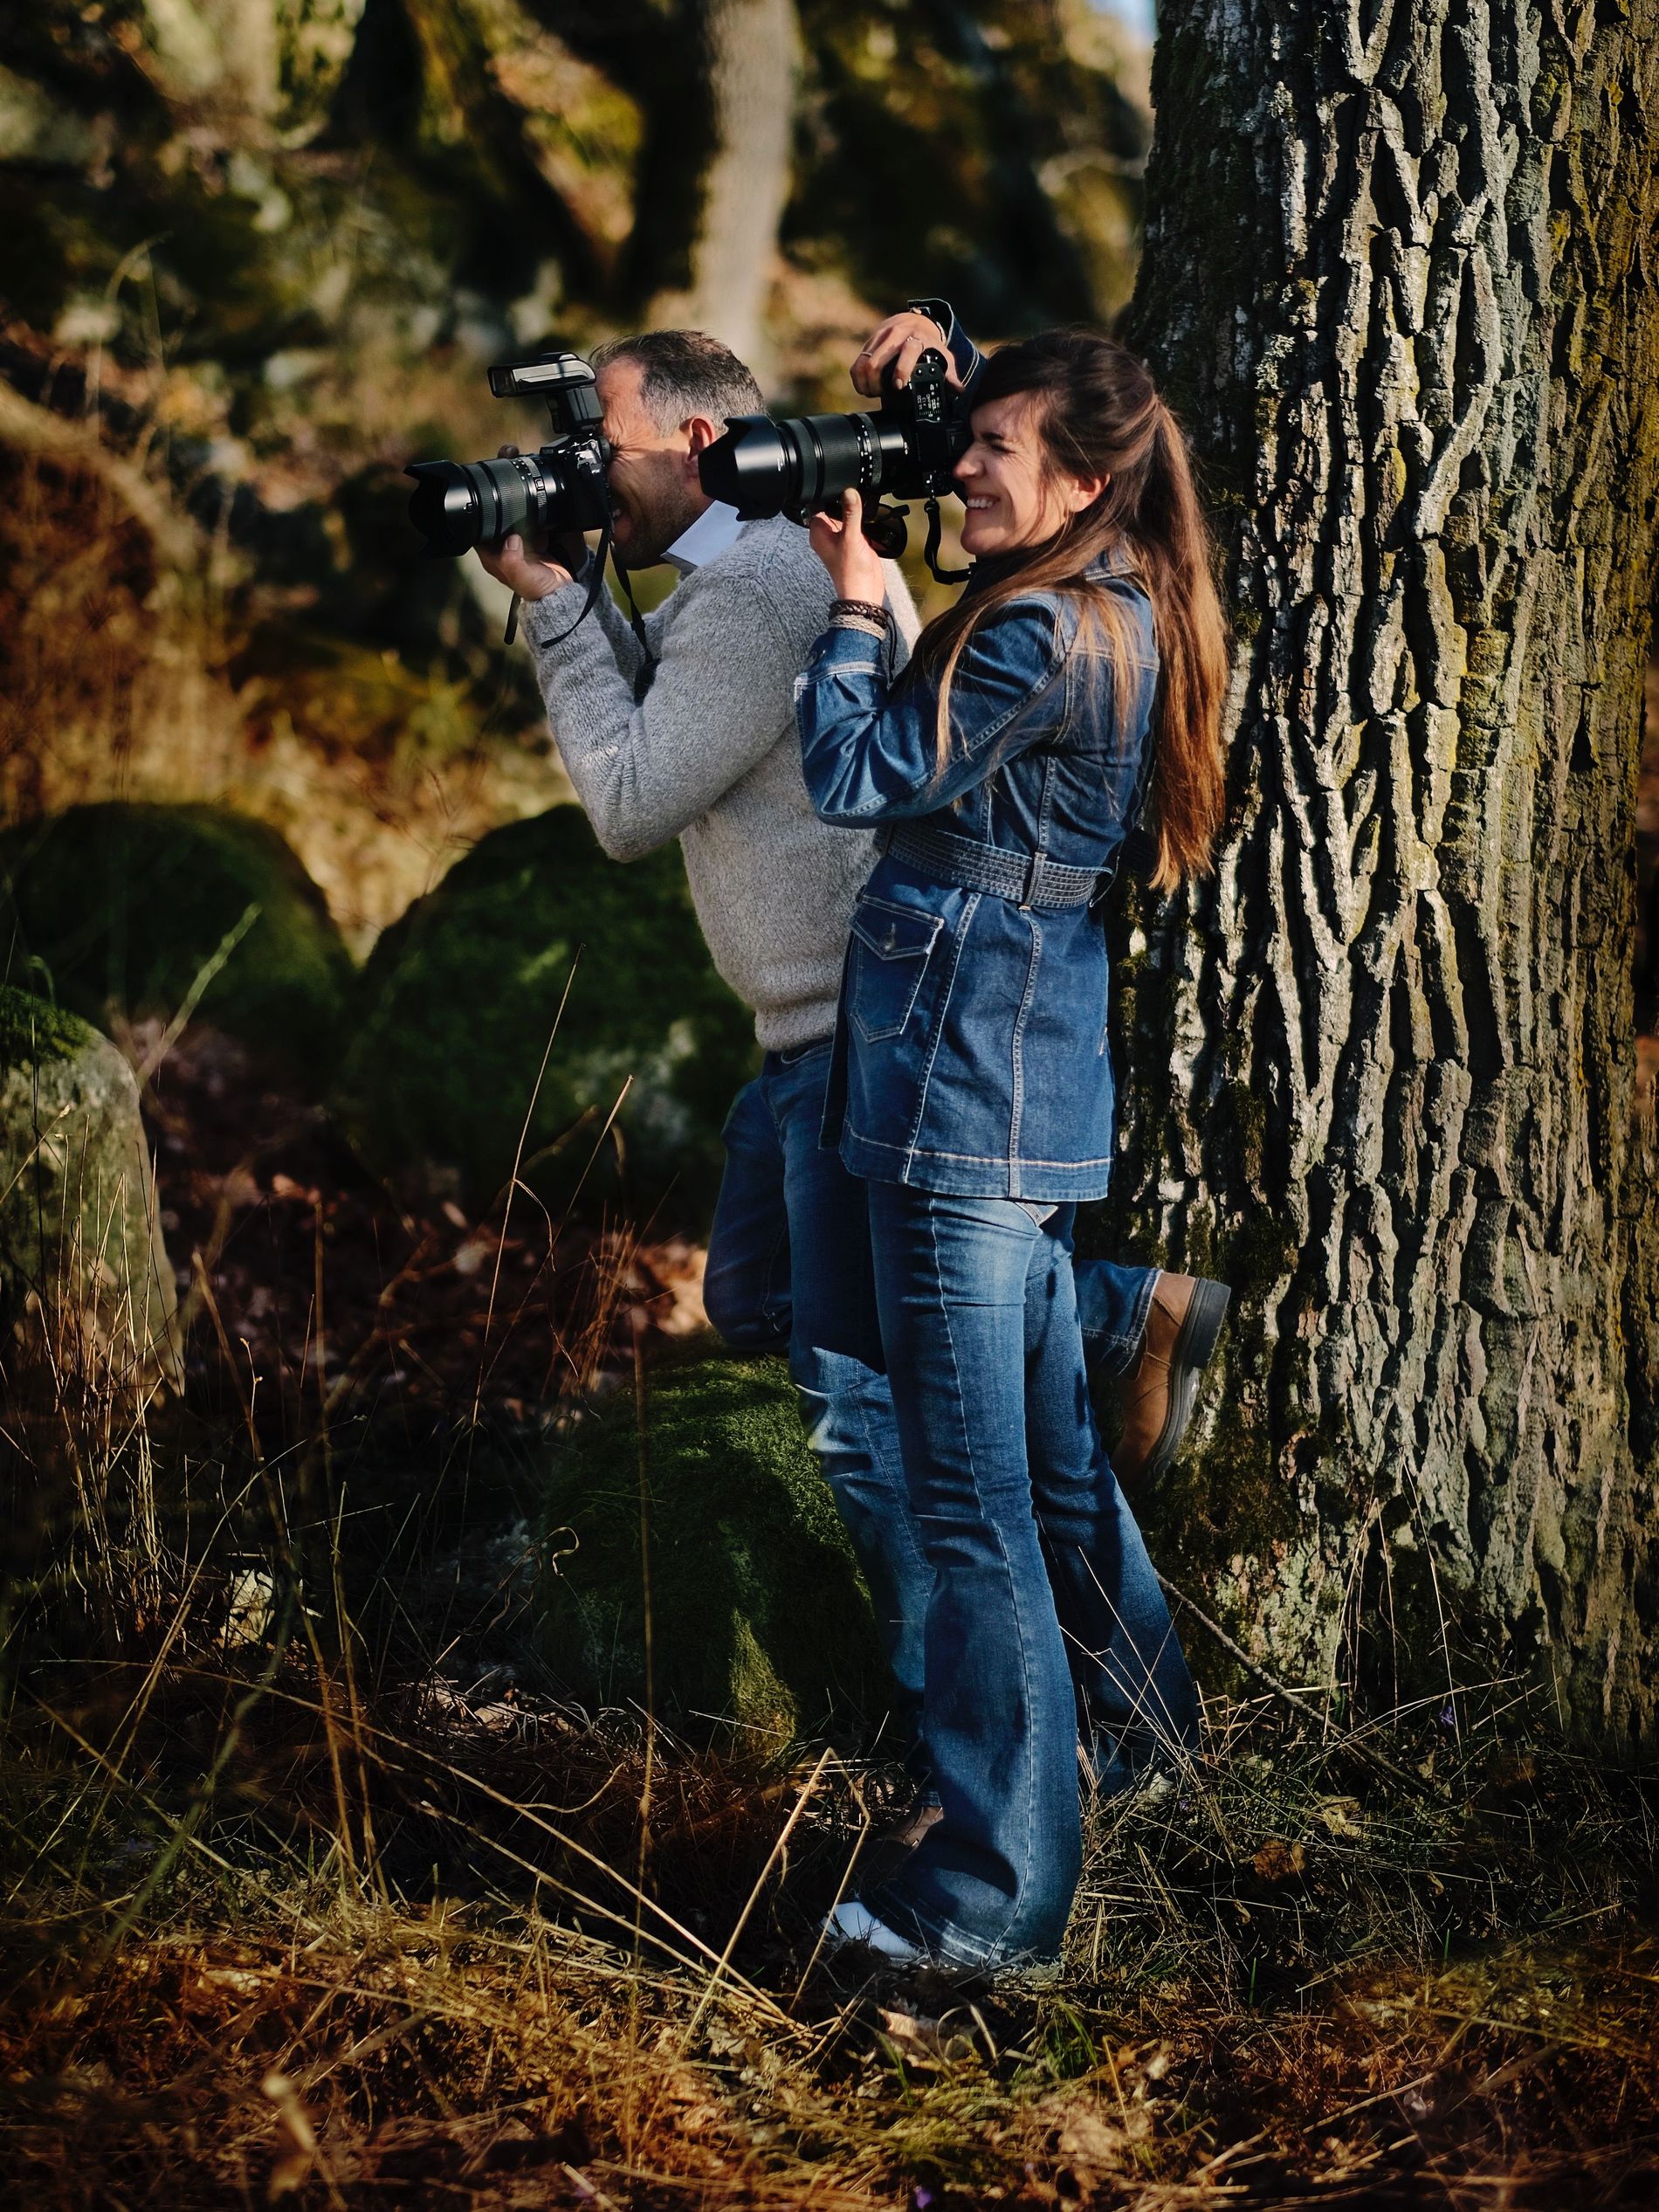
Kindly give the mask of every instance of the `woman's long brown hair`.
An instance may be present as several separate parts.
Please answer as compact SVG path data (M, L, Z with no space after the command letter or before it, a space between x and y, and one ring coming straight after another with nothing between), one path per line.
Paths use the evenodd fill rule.
M938 679L940 766L948 759L951 680L976 630L1009 602L1036 591L1059 591L1077 598L1084 622L1079 644L1107 656L1118 700L1129 687L1116 678L1136 657L1132 632L1122 600L1111 588L1085 582L1084 572L1107 549L1120 548L1151 599L1159 673L1148 740L1154 748L1150 796L1159 856L1152 883L1163 891L1209 869L1224 805L1220 718L1228 674L1228 634L1215 584L1213 542L1194 486L1183 436L1143 364L1115 341L1087 330L1064 328L1002 348L988 361L974 395L974 407L1023 392L1033 395L1044 458L1053 469L1077 479L1106 479L1101 496L1047 541L929 624L917 644L916 665Z

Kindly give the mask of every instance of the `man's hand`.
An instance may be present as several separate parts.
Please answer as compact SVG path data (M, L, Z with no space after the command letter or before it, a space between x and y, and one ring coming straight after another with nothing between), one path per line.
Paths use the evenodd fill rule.
M531 552L520 534L511 534L502 540L477 548L479 561L486 572L516 593L527 603L540 600L573 581L570 569L543 560Z
M933 319L911 309L891 316L879 325L851 365L851 379L857 389L866 396L879 397L884 369L891 362L897 384L905 386L921 353L932 348L945 353L947 367L947 382L953 389L961 389L960 380L947 342L947 334Z
M862 501L857 491L848 490L843 495L840 519L829 513L818 513L810 519L809 542L830 574L837 596L880 606L885 603L886 582L880 559L862 532Z
M516 532L501 540L482 544L478 548L478 557L486 572L513 591L527 603L544 598L572 581L573 573L586 555L585 541L579 534L567 534L553 539L546 548L532 547ZM514 458L520 451L514 444L498 448L498 458ZM550 560L545 556L549 550L559 557Z

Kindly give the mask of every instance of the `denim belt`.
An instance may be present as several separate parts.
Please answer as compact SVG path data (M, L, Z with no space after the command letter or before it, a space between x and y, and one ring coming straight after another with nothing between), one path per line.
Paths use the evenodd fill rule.
M1091 904L1108 886L1116 870L1093 870L1058 863L1040 851L1023 857L925 824L897 824L886 833L885 851L898 861L940 881L1006 899L1023 907L1066 908Z

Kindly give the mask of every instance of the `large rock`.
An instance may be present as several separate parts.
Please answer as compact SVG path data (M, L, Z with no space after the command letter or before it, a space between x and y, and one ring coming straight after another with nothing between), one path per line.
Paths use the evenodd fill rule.
M522 1147L521 1175L560 1201L584 1176L586 1190L608 1196L614 1187L615 1146L588 1167L608 1117L628 1085L617 1122L630 1201L654 1200L673 1182L678 1201L705 1206L719 1163L719 1132L732 1096L755 1061L752 1017L713 972L697 926L678 851L671 847L623 867L603 856L579 809L566 806L491 833L376 944L362 976L363 1012L336 1085L335 1110L372 1167L402 1182L440 1173L475 1204L485 1205L506 1186Z
M43 1332L57 1368L121 1394L147 1395L158 1381L182 1382L174 1276L161 1235L134 1076L116 1047L82 1021L14 988L0 985L0 1325L26 1339Z
M709 1358L658 1370L650 1378L646 1464L654 1702L658 1714L733 1722L745 1747L764 1755L837 1718L873 1722L885 1711L891 1690L872 1611L829 1491L804 1436L783 1361ZM645 1696L639 1450L635 1396L624 1389L556 1450L545 1495L543 1529L547 1566L538 1584L544 1649L554 1669L577 1695L593 1706L643 1705Z
M176 1017L195 995L192 1021L218 1028L263 1059L294 1072L324 1076L336 1056L353 962L322 897L285 840L267 825L210 805L107 803L82 805L0 835L0 935L10 948L10 968L90 1022Z

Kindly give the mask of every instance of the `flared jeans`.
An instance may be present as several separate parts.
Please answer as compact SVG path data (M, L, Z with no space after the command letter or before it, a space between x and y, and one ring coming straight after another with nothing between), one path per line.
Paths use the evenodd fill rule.
M899 1870L865 1900L886 1924L951 1960L989 1966L1050 1960L1057 1955L1081 1870L1078 1726L1099 1788L1119 1790L1160 1753L1174 1757L1196 1740L1196 1695L1155 1573L1100 1441L1090 1402L1073 1275L1071 1205L1046 1209L1016 1201L971 1199L871 1180L866 1188L877 1304L910 1504L933 1581L923 1630L923 1733L943 1816Z

